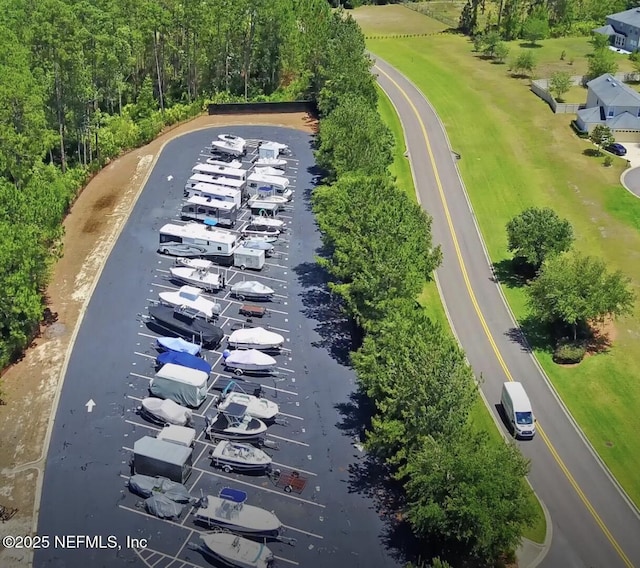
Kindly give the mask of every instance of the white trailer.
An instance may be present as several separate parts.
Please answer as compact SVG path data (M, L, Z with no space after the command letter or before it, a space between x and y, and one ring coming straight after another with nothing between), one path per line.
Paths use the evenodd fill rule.
M246 269L260 270L264 267L265 261L265 250L242 247L243 246L237 248L234 254L234 266L243 270Z

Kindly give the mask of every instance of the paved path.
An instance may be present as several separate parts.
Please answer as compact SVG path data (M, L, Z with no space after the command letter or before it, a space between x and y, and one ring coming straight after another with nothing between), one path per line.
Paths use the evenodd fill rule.
M457 335L477 376L484 377L482 389L495 414L502 382L516 379L524 384L532 400L539 422L539 433L533 441L519 443L523 453L532 460L530 481L548 509L553 521L553 539L542 565L555 568L607 568L640 566L640 515L625 498L566 412L528 349L522 344L511 314L494 279L487 255L445 132L436 114L420 91L393 67L378 58L374 71L380 84L396 106L403 124L419 200L433 218L434 241L443 247L444 262L438 273L444 300Z

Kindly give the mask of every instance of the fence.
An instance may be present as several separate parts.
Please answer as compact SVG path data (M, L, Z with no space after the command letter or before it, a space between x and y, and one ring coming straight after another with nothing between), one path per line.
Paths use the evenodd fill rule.
M316 104L312 101L287 101L283 102L256 102L208 104L208 115L227 114L259 114L282 113L308 113L317 117L318 111Z
M582 109L586 108L586 104L566 103L558 103L549 90L549 79L539 79L531 82L531 91L538 96L547 102L555 114L573 114ZM616 80L623 82L632 82L640 80L640 74L636 73L624 73L620 72L613 75ZM586 81L584 76L571 76L572 86L577 86L584 85Z

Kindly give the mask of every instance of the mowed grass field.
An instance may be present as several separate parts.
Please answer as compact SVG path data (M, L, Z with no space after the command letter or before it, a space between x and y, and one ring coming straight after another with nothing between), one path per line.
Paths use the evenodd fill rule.
M390 169L399 187L404 190L413 201L417 202L416 194L409 160L405 157L406 147L402 125L392 103L379 87L379 102L378 109L383 120L393 133L395 141L394 154L394 161ZM436 284L433 280L426 283L418 299L428 315L433 320L438 322L453 336ZM471 419L478 429L488 432L495 443L503 443L501 435L483 401L479 396L472 410ZM524 488L536 510L536 516L535 523L527 530L523 536L537 543L543 543L546 535L546 522L540 503L531 489L528 485Z
M620 269L632 279L635 292L640 296L640 202L620 186L619 178L625 167L624 160L616 160L612 168L603 168L602 159L589 157L583 152L593 146L574 136L569 126L573 115L554 115L543 101L530 92L527 81L510 77L505 66L492 64L477 57L468 39L458 35L441 34L427 37L367 41L369 49L401 70L422 90L437 110L448 132L453 148L464 156L459 165L492 260L495 264L510 258L504 229L508 220L528 206L550 206L572 223L576 237L576 249L605 260L612 269ZM637 411L640 406L640 299L635 314L616 322L611 349L606 353L588 357L577 367L564 367L554 364L548 349L536 348L536 356L567 406L597 451L636 504L640 504L640 437L636 433ZM545 40L542 47L536 49L539 65L558 66L561 52L565 51L564 61L573 58L573 67L579 69L585 61L589 48L587 38L565 40ZM525 291L521 288L503 285L504 292L518 320L524 322L528 314ZM429 19L405 8L407 17L414 26L419 19ZM361 22L366 32L370 17Z

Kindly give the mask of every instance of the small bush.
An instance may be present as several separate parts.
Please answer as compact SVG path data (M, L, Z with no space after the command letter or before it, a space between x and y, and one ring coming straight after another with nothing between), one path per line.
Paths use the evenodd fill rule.
M611 167L613 163L613 158L610 156L606 156L603 161L604 166L607 167Z
M589 139L589 134L580 130L575 120L572 120L570 124L573 130L579 138L585 139Z
M561 364L575 364L581 362L586 353L586 349L584 345L574 343L562 342L556 348L553 357L554 362Z

